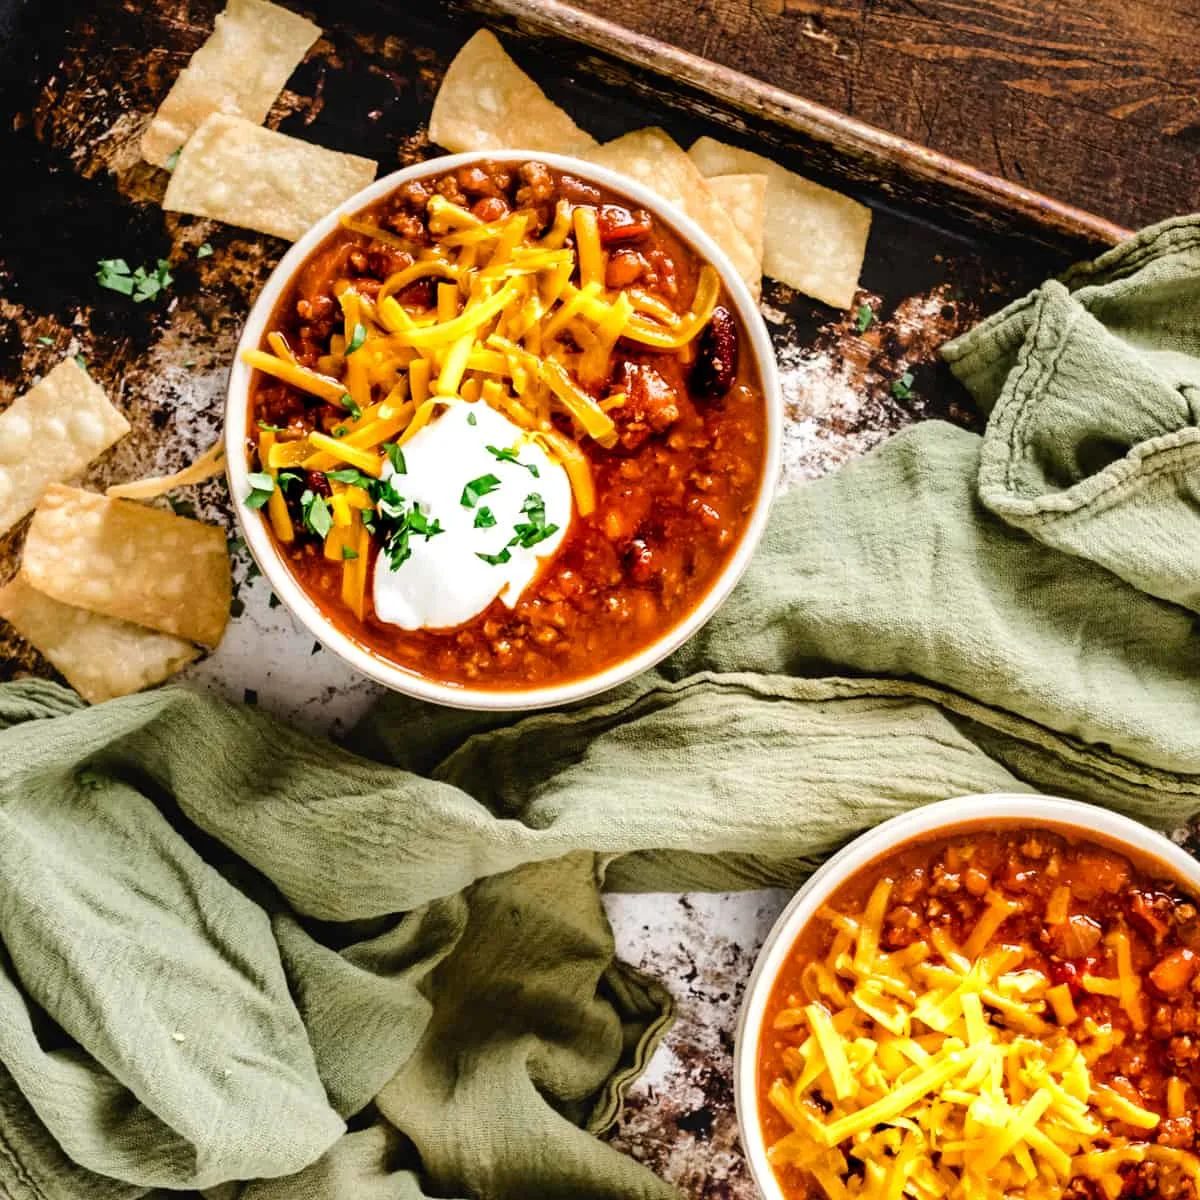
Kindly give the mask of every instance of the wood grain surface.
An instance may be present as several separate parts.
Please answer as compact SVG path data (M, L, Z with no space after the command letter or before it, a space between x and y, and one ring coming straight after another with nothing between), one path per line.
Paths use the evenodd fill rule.
M1139 225L1200 206L1200 4L1195 0L1090 0L1085 4L1055 0L572 0L581 7L1024 185L1048 193L1124 225Z

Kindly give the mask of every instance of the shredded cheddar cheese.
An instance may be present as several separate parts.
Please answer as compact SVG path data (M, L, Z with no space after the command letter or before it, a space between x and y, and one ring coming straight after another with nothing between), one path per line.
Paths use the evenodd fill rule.
M1117 1088L1093 1079L1090 1065L1121 1042L1122 1032L1079 1015L1069 989L1024 964L1026 951L1002 944L1002 922L1021 906L997 892L987 894L981 917L960 948L942 930L926 943L888 952L880 944L892 884L885 878L876 885L861 913L820 912L835 931L825 958L805 964L798 991L773 1018L781 1037L784 1072L769 1085L769 1100L791 1129L768 1149L773 1166L803 1169L830 1200L1057 1200L1076 1175L1092 1180L1106 1200L1116 1200L1125 1184L1120 1171L1140 1162L1153 1162L1194 1182L1200 1181L1200 1160L1192 1154L1113 1133L1111 1126L1151 1133L1162 1119ZM1116 998L1136 1029L1145 1019L1139 981L1131 966L1128 936L1118 929L1108 936L1118 967L1117 979L1085 977L1084 985ZM1168 1113L1182 1112L1187 1102L1183 1082L1171 1079L1166 1098Z
M578 443L586 437L610 447L618 437L612 414L625 404L625 396L597 397L591 393L607 381L613 351L621 338L683 355L710 319L721 286L715 269L703 266L691 310L681 315L645 289L610 290L605 286L608 262L594 208L558 201L552 225L538 238L531 236L532 213L520 210L488 223L435 194L426 208L433 244L384 281L373 298L358 291L351 279L334 286L342 318L315 370L302 364L279 333L268 336L268 350L245 350L242 358L249 365L348 413L346 418L300 440L267 439L263 467L272 472L297 466L322 471L347 464L377 478L383 470L386 443L405 444L449 403L487 403L530 433L568 472L577 511L584 516L595 508L590 466ZM343 216L343 227L388 245L409 245L367 219ZM432 304L410 303L412 284L431 289ZM357 572L347 558L345 594L358 594ZM269 510L279 531L286 513L281 499ZM570 417L570 436L553 424L555 412ZM332 552L355 548L340 535ZM334 517L345 517L340 503Z

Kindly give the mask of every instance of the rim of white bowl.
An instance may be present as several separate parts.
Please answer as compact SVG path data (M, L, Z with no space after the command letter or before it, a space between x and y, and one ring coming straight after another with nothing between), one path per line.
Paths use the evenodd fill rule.
M761 1127L757 1080L762 1023L772 987L797 937L833 891L860 869L877 860L889 850L948 829L991 820L1026 823L1031 828L1065 828L1081 835L1122 845L1158 861L1195 887L1200 888L1200 862L1163 835L1132 819L1082 801L1028 793L972 794L931 803L887 820L848 844L824 863L797 892L776 921L763 944L746 987L735 1035L734 1064L734 1096L740 1139L756 1185L765 1200L787 1200L769 1162Z
M783 404L775 356L759 307L723 250L685 214L634 180L576 157L519 149L447 155L392 172L351 197L318 222L289 249L270 276L249 312L231 367L226 398L224 440L228 478L236 518L251 555L280 600L318 642L365 675L394 691L449 707L487 711L538 709L574 703L615 687L659 663L706 624L745 572L764 532L781 469ZM704 260L715 266L744 328L760 375L767 430L763 472L754 508L735 551L709 591L680 623L637 654L585 678L539 688L490 690L461 687L428 679L385 660L337 629L293 577L257 511L247 509L242 501L250 490L245 449L249 423L249 385L253 372L241 361L242 350L259 346L268 320L283 291L305 259L334 228L343 214L355 212L406 182L488 160L503 163L536 160L629 199L668 225Z

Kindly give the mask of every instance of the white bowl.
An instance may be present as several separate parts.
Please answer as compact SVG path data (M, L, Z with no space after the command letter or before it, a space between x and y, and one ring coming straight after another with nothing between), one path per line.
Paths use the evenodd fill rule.
M1200 890L1200 863L1180 847L1144 825L1091 804L1059 798L1025 794L992 794L961 797L933 803L890 819L851 842L819 868L791 900L766 938L747 986L736 1034L734 1059L736 1108L741 1139L757 1188L767 1200L786 1200L767 1157L767 1148L761 1130L757 1076L762 1025L772 987L801 932L829 897L852 875L894 849L924 836L934 837L959 827L999 821L1035 828L1065 829L1078 836L1096 838L1161 862L1176 875Z
M573 157L517 149L502 152L457 154L430 160L385 176L340 205L295 243L275 269L250 311L230 373L225 416L227 472L235 509L248 548L279 599L319 642L365 675L398 692L448 706L481 710L533 709L568 704L614 687L650 668L680 646L709 620L743 574L763 533L780 468L783 405L773 349L757 305L724 252L687 216L640 184L617 173ZM358 644L331 623L295 579L282 558L260 514L241 503L250 490L245 449L249 420L249 388L253 372L241 360L242 350L259 347L268 321L281 295L306 258L335 227L343 214L356 212L407 181L440 174L466 164L485 161L516 162L534 159L624 196L676 231L697 254L717 268L750 344L741 348L755 359L767 412L767 435L763 475L752 513L735 551L706 596L685 619L644 650L596 674L566 683L526 689L483 690L438 682L392 664Z

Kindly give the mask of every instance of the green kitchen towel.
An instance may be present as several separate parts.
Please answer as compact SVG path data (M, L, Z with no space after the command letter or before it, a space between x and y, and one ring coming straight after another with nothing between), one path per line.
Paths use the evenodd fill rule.
M68 691L40 682L0 687L0 1193L18 1200L123 1199L199 1187L218 1200L412 1200L423 1196L668 1198L673 1189L597 1139L670 1019L669 980L649 980L616 960L600 891L794 885L845 839L891 815L944 795L1034 788L1083 797L1170 829L1200 810L1200 640L1184 583L1200 566L1200 540L1182 536L1196 509L1188 373L1196 350L1180 311L1200 320L1195 223L1165 225L993 319L947 352L993 418L984 439L934 422L904 433L835 476L782 496L751 572L711 625L656 672L571 711L485 717L388 698L355 735L357 754L284 728L258 712L171 688L86 709Z

